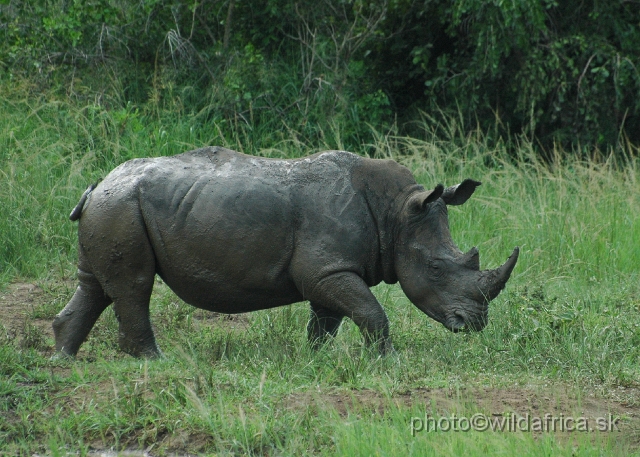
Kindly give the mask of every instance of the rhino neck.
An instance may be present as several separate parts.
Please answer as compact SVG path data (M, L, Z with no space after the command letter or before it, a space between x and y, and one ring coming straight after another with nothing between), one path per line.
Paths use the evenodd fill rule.
M370 216L377 232L378 247L375 259L371 259L373 266L369 282L373 285L383 280L387 283L392 284L398 281L395 269L395 242L400 229L402 208L410 194L425 190L417 184L411 172L405 167L392 160L385 160L361 158L352 170L352 186L364 195Z
M401 228L402 222L401 213L407 201L413 194L425 191L422 186L414 182L404 187L391 199L387 198L382 210L378 212L376 223L380 246L379 244L380 261L383 279L387 284L395 284L398 280L395 265L395 247Z

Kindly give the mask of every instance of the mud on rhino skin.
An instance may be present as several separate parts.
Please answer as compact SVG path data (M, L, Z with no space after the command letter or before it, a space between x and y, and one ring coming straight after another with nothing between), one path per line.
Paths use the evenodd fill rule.
M315 348L336 332L344 316L356 322L368 344L376 344L383 353L392 349L387 316L369 288L383 281L400 284L412 304L451 330L480 330L487 324L488 304L504 287L518 259L518 247L500 268L481 271L476 247L463 254L450 237L447 205L462 205L481 183L468 179L455 186L425 190L405 167L391 160L368 159L343 151L328 151L297 159L285 160L254 157L219 147L208 147L169 157L130 160L115 168L102 182L87 189L69 218L79 221L78 289L53 322L57 353L74 356L100 315L112 302L119 325L119 348L135 356L158 356L159 352L149 319L149 301L156 273L184 301L199 308L229 314L279 307L308 299L311 310L307 329L310 342Z

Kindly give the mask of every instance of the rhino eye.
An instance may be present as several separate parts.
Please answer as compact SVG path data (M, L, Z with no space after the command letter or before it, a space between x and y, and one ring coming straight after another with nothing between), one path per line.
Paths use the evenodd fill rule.
M435 259L429 262L429 268L431 272L434 276L439 277L444 273L444 262L439 259Z

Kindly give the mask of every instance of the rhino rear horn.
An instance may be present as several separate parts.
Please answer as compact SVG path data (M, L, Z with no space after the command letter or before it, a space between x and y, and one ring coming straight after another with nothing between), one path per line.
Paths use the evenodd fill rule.
M473 246L467 253L463 255L461 259L461 263L468 268L478 271L480 270L480 266L479 253L477 248Z

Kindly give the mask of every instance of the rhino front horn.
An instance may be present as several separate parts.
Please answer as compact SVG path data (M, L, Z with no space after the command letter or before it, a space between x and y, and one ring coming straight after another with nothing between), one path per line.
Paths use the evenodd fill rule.
M482 273L480 289L487 301L493 300L502 290L505 286L517 262L519 254L519 249L517 246L506 262L497 269L484 271Z

